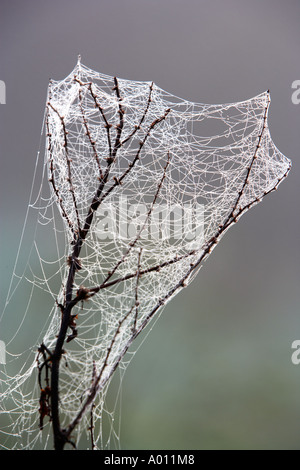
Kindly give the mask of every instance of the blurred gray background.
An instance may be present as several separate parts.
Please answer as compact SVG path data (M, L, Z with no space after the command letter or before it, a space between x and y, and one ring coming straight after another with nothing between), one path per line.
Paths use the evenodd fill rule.
M163 89L188 100L206 103L219 103L245 100L270 88L272 101L269 113L269 125L275 145L294 162L291 173L278 190L249 212L225 236L191 286L179 295L169 304L130 364L123 381L121 415L121 449L300 449L300 367L291 363L291 342L300 338L300 250L299 246L300 160L299 136L300 106L292 103L292 82L300 79L300 0L46 0L0 0L0 79L6 82L6 104L0 104L0 191L1 309L5 300L24 220L38 147L49 78L62 79L72 71L80 52L83 64L105 74L133 80L152 80Z

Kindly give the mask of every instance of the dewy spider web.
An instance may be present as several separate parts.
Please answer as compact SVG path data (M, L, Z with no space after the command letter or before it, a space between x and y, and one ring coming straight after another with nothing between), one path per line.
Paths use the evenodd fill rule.
M16 265L2 320L4 328L6 317L17 314L12 309L13 299L22 286L22 297L26 310L12 339L7 340L7 366L2 375L2 446L12 448L52 448L51 423L54 408L50 380L51 370L55 367L53 352L57 344L63 318L67 310L69 314L59 367L59 410L61 427L69 430L70 440L80 447L80 439L86 438L95 449L110 446L115 430L110 426L108 436L104 437L105 416L113 417L113 410L107 410L105 403L107 389L115 370L124 371L134 349L134 340L171 298L191 282L201 265L225 233L244 213L277 187L290 170L290 161L278 151L271 139L267 121L270 98L268 91L243 102L218 105L199 104L179 99L150 82L139 82L113 78L96 72L82 65L80 59L72 72L64 81L50 81L45 116L46 147L39 192L31 197L30 212L38 214L36 228L32 236L34 241L24 270ZM42 333L33 347L24 339L35 323Z

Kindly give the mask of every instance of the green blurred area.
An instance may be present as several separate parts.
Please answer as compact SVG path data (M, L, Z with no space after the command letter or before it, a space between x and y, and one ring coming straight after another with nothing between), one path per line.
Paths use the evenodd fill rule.
M299 399L300 381L300 371L291 361L291 343L299 331L300 323L298 312L299 304L285 301L286 290L283 280L280 287L280 270L274 277L265 271L267 279L266 286L255 279L257 273L236 259L241 253L232 254L232 263L227 268L231 282L224 281L217 268L227 247L224 239L224 245L207 264L193 285L177 296L167 308L129 367L124 379L122 443L127 449L135 445L139 448L178 449L299 449L300 411ZM239 283L239 274L231 271L239 266L254 288ZM282 290L282 304L278 303L278 296L268 295L267 289L273 290L272 286ZM256 254L253 246L253 268Z

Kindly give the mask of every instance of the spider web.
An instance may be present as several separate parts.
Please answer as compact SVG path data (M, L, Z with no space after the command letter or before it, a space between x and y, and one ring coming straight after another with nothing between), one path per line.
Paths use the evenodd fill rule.
M124 80L98 73L84 66L79 59L72 73L62 81L50 81L43 127L45 134L45 157L43 162L39 153L29 208L16 263L2 318L2 335L6 331L7 363L1 372L2 446L6 448L39 449L52 448L50 397L51 352L55 348L67 302L74 302L60 364L59 399L61 426L66 427L73 423L72 441L79 447L107 448L119 440L118 426L113 423L115 408L106 402L107 390L117 369L121 378L137 348L134 341L154 320L170 300L192 281L202 264L228 229L248 210L276 188L288 173L291 163L272 143L267 121L270 99L269 91L242 102L217 105L193 103L179 98L161 89L153 83ZM7 318L12 318L20 325L13 330ZM71 269L75 273L69 291L68 284ZM37 341L32 347L31 338L36 332ZM28 251L29 239L33 241Z

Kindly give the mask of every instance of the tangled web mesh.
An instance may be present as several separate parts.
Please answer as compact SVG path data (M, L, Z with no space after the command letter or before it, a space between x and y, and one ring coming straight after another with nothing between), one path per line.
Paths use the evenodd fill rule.
M105 401L107 390L116 368L122 376L134 350L133 342L170 299L191 282L201 265L230 226L249 209L278 186L290 170L290 161L278 151L271 139L267 121L270 98L268 91L243 102L215 105L193 103L173 96L152 83L118 79L98 73L82 65L80 59L71 74L62 81L50 81L44 123L46 146L37 193L32 196L30 211L37 214L32 247L23 269L16 265L2 320L5 329L7 316L17 317L13 301L16 292L21 289L24 308L17 331L7 338L7 366L2 371L2 446L12 448L52 448L51 428L50 353L54 351L67 303L73 303L60 365L59 398L61 426L66 427L75 422L72 440L79 446L88 441L95 448L104 448L111 445L112 438L118 439L118 430L111 424L105 437L105 418L109 423L114 417L114 406L109 409ZM36 323L40 339L33 347L26 339Z

